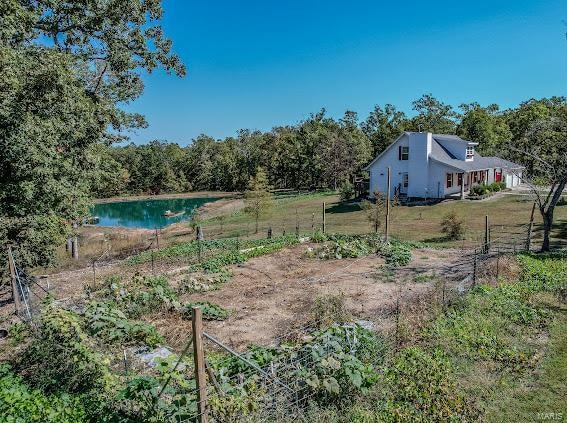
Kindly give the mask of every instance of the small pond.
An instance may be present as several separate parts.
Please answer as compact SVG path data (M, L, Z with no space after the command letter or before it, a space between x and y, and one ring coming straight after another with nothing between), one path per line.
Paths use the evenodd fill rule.
M183 221L190 220L193 210L204 204L217 200L219 198L176 198L172 199L159 199L127 201L99 203L94 206L91 211L91 215L99 218L98 226L109 226L152 229L155 228L162 228L171 224ZM165 211L169 211L177 215L170 217L164 216Z

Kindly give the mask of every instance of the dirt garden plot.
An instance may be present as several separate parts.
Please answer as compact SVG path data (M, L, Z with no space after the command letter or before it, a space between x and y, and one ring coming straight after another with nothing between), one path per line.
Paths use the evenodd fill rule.
M233 277L217 290L202 294L185 295L182 300L193 301L209 301L232 311L228 320L217 322L206 322L205 330L234 347L241 348L249 344L268 345L293 335L301 327L309 323L312 307L316 298L324 294L344 294L347 310L356 318L378 322L395 307L401 281L404 287L402 301L409 302L433 290L435 277L454 277L447 270L448 266L459 262L462 251L454 249L414 249L412 262L407 266L390 271L385 268L383 259L375 255L355 259L325 260L305 258L305 251L310 246L304 244L269 255L257 258L237 266L232 266ZM179 319L162 315L150 319L167 337L179 345L188 334L190 325L185 323L185 335L179 329Z
M182 302L209 301L232 311L228 320L206 322L204 329L235 348L243 348L250 344L268 345L295 334L302 334L299 329L310 323L311 311L316 298L324 294L344 294L347 311L357 319L372 321L379 330L386 326L398 299L406 305L430 293L439 279L461 277L450 272L447 268L461 261L462 251L458 249L437 249L421 248L412 250L412 260L407 266L391 269L385 266L384 259L374 254L356 259L344 259L322 260L306 257L305 253L312 244L301 244L269 255L259 257L238 265L230 266L233 276L217 290L199 294L186 294L181 297ZM85 299L85 288L93 282L93 269L87 268L59 273L38 280L44 286L49 282L51 293L65 305L79 308ZM175 313L160 313L144 317L163 334L172 347L181 348L190 334L191 323ZM110 275L119 274L127 279L136 273L151 274L151 265L132 267L117 261L96 268L96 279L100 282ZM185 274L184 266L162 263L155 266L154 273L167 275L173 287Z

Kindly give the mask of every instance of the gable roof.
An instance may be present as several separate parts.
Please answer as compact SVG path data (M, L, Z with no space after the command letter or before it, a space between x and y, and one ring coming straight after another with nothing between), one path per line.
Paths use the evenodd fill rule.
M516 169L524 169L524 166L512 162L498 157L484 157L476 153L473 161L467 161L458 159L438 141L445 141L443 140L461 142L467 145L478 145L478 143L463 139L456 135L446 134L432 134L432 150L430 155L430 159L463 172L468 172L493 168L501 168L509 170ZM404 131L383 151L372 160L363 170L367 170L397 143L403 136L414 133L410 131Z
M404 131L389 145L368 164L363 170L367 170L378 160L388 151L405 135L409 135L409 132L405 131Z

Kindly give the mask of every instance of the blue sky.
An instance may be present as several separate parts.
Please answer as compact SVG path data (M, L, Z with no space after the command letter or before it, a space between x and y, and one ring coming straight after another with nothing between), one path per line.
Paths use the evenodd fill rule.
M411 101L428 92L453 105L474 101L484 104L495 102L505 107L515 106L524 99L567 94L567 2L563 0L362 1L308 0L220 1L164 0L164 28L187 67L187 76L182 79L160 71L144 76L146 87L144 94L126 108L146 115L150 127L131 134L131 141L142 143L157 139L186 144L202 132L217 138L233 135L241 128L267 130L276 125L293 124L324 107L331 116L341 116L346 109L355 110L363 120L375 104L391 103L411 114Z

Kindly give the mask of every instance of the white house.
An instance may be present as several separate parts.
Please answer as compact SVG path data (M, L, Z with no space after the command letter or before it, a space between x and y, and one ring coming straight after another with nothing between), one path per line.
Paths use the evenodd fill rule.
M427 132L404 132L384 151L373 160L366 168L370 174L369 192L372 197L374 192L387 193L387 168L391 167L391 197L398 193L401 197L422 198L444 198L455 194L464 197L474 185L504 181L507 187L512 187L520 184L523 170L522 166L497 157L484 157L474 151L477 143L465 140L455 135L435 134Z

